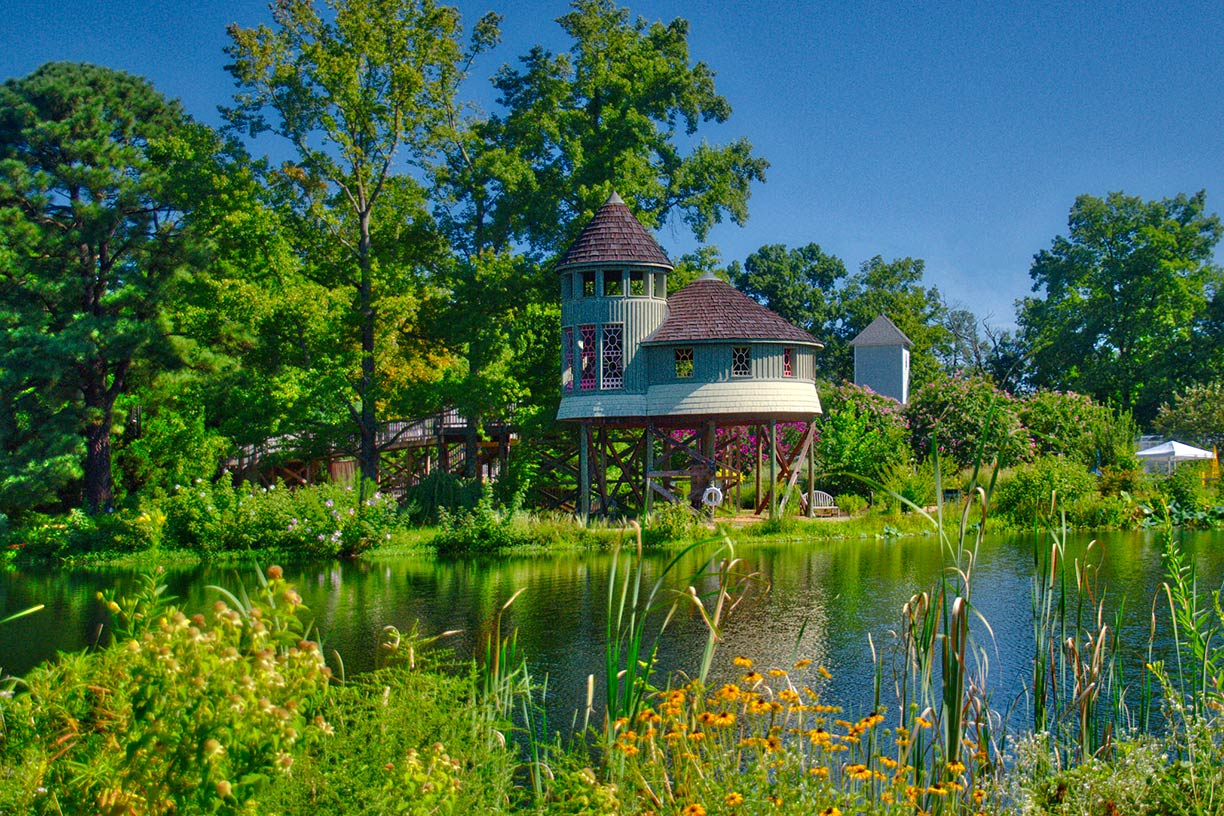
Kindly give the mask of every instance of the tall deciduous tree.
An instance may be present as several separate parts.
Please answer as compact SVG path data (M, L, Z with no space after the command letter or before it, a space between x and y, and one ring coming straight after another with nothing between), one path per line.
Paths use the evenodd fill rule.
M845 264L837 257L824 252L818 244L812 243L792 250L781 244L763 246L746 258L743 265L733 263L731 269L732 282L743 292L752 296L789 321L822 339L830 338L836 319L837 288L847 274Z
M554 279L510 259L525 246L536 261L547 261L562 251L613 190L619 191L649 228L678 216L700 237L724 217L743 222L751 181L762 179L766 165L743 139L724 147L688 146L702 122L724 122L731 107L714 89L712 72L703 63L690 61L685 20L662 24L636 20L607 0L578 0L558 22L574 42L567 52L556 55L535 47L516 69L502 68L493 81L500 95L498 112L484 119L453 107L446 158L434 168L440 220L457 255L451 289L465 296L462 315L446 309L443 335L464 356L453 382L451 397L468 418L469 451L473 450L481 417L497 412L493 395L551 403L556 396L557 344L541 310L555 309ZM476 27L470 53L477 53L496 41L496 21L486 18ZM505 378L510 370L548 371L546 388L532 377ZM528 316L532 329L489 343ZM517 279L508 282L504 273L512 268Z
M837 378L850 379L853 375L853 357L848 343L878 316L884 314L912 341L911 366L915 389L942 369L937 355L945 354L950 335L943 323L947 310L938 288L923 286L924 263L921 259L905 258L886 261L878 255L862 263L858 271L847 280L840 294L838 336L839 344L832 344L822 353L831 374Z
M182 182L182 157L204 142L205 156L219 143L208 131L190 122L177 103L167 101L145 79L90 65L51 63L0 88L0 223L7 235L8 250L0 266L0 319L8 333L0 355L0 379L4 390L0 442L5 460L2 491L19 501L43 501L69 481L83 475L85 505L94 512L112 503L112 431L116 401L130 386L134 367L145 357L165 350L161 308L169 281L185 263L191 248L183 217L193 193Z
M324 15L308 0L290 0L272 5L275 28L230 29L229 68L241 88L227 114L233 126L253 137L266 131L285 138L293 147L297 161L284 167L281 176L292 184L297 212L305 229L300 251L315 255L311 260L321 282L352 293L346 328L355 340L358 361L350 373L353 397L348 408L359 430L359 461L364 477L378 478L377 416L379 403L389 398L388 361L379 342L414 335L404 321L415 312L411 302L426 283L424 270L436 262L442 247L432 234L425 191L404 170L425 167L445 137L457 84L462 78L461 26L457 10L426 0L330 0Z
M737 223L745 222L751 182L763 180L767 162L755 156L746 138L718 147L703 140L687 148L702 122L724 122L732 112L729 102L715 91L713 71L703 62L690 62L687 21L678 18L667 24L631 19L629 12L608 0L574 0L571 11L557 21L574 42L568 52L555 55L538 46L522 59L519 69L503 68L494 79L504 111L489 121L489 138L516 159L504 166L502 223L507 231L547 256L562 251L613 190L618 191L648 228L656 228L677 216L700 238L725 217Z
M1020 302L1019 321L1032 352L1032 378L1036 386L1072 389L1133 412L1139 422L1148 422L1179 385L1188 384L1195 371L1194 359L1204 352L1202 332L1210 301L1221 289L1221 270L1212 263L1212 254L1222 235L1220 219L1206 211L1205 193L1148 202L1116 191L1103 199L1087 195L1078 197L1070 212L1068 235L1055 237L1051 248L1037 253L1030 270L1036 295Z

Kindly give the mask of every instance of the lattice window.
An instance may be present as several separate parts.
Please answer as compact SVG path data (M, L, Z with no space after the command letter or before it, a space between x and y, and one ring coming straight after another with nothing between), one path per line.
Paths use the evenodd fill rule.
M597 385L597 374L596 326L588 324L579 327L580 361L581 368L580 377L580 390L586 391L595 389Z
M643 297L647 295L647 283L646 274L642 271L630 271L629 276L629 294L633 297Z
M574 388L574 346L574 333L572 327L564 327L563 332L563 354L562 387L563 392L572 392Z
M604 291L603 293L605 297L619 297L623 295L623 274L619 271L606 271L603 273L604 285Z
M793 356L793 348L783 348L783 377L794 377Z
M624 359L623 324L607 324L602 327L602 366L601 389L618 389L623 387L624 375L623 369Z
M743 346L732 348L732 366L731 374L735 377L747 377L751 375L751 356L750 347Z
M694 371L694 356L692 348L678 348L674 350L675 364L675 376L678 378L692 378Z
M663 272L657 272L653 274L654 284L654 298L665 299L667 295L666 288L666 274Z
M587 271L582 273L582 297L594 297L596 293L595 287L596 283L596 273L593 271Z

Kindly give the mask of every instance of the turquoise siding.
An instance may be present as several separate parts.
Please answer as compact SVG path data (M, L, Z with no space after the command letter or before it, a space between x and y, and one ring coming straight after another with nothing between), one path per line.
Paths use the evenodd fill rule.
M812 382L814 378L813 351L811 347L755 343L695 343L690 346L648 346L648 372L651 383L697 383L765 380ZM732 347L747 345L751 348L751 377L731 376ZM692 348L694 356L694 372L692 378L679 378L675 376L674 352L677 347ZM789 378L784 376L784 348L791 348L794 376Z
M572 297L562 302L562 327L572 327L577 342L579 326L589 324L601 327L606 324L623 324L624 356L624 385L619 389L580 392L578 385L580 361L577 349L573 351L575 391L563 394L563 402L578 396L589 397L594 394L644 394L648 383L646 363L641 353L641 341L661 324L667 313L666 299L652 297L653 287L647 284L645 296L629 296L629 271L629 267L618 269L601 269L596 271L595 297L581 297L583 271L561 273L563 277L568 276L571 284L562 286L563 293L568 290ZM604 297L604 277L613 274L622 279L622 296ZM597 383L602 383L602 349L597 358ZM619 408L612 402L607 405L608 416L620 415ZM646 274L646 283L653 283L651 275L664 273L650 269ZM597 338L601 336L601 330L597 329ZM566 360L562 354L562 367Z

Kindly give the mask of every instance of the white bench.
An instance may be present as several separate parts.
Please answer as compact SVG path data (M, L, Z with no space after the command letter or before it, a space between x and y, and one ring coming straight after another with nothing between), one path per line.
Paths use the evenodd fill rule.
M836 516L841 513L833 497L829 494L823 491L816 490L811 493L812 506L810 512L812 516Z

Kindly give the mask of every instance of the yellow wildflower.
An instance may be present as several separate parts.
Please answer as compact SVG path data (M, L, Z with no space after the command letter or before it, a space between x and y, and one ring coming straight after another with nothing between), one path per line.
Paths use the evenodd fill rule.
M753 664L752 660L746 657L741 656L737 656L732 661L735 666L746 668L751 668Z
M743 803L744 799L743 795L737 792L732 791L725 796L724 801L727 806L731 807L735 807Z
M707 812L705 807L699 803L692 803L685 807L682 812L683 816L706 816Z

